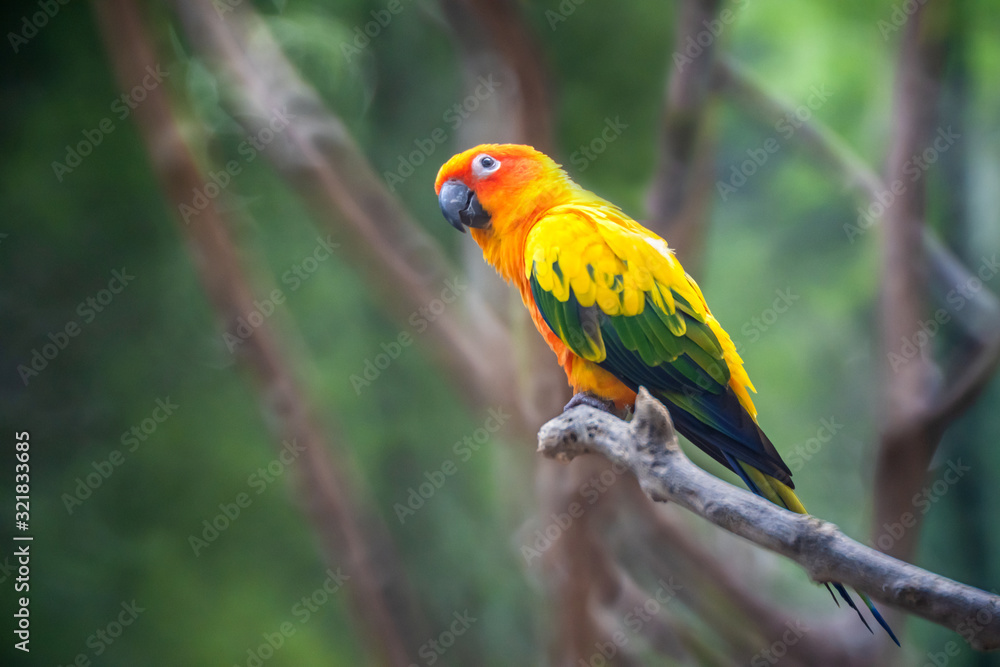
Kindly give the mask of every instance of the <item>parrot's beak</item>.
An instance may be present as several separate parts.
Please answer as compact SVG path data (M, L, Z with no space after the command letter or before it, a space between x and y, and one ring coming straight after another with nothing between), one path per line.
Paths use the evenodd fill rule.
M475 193L462 182L455 180L449 180L442 185L439 195L439 202L441 210L446 220L457 230L464 233L466 227L484 228L489 225L491 217L481 206Z

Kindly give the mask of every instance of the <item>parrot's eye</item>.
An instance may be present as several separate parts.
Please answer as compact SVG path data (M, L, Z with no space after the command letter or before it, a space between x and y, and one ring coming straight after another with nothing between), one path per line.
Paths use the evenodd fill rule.
M482 178L498 170L501 164L500 161L487 154L481 154L474 159L473 164L473 172L478 178Z

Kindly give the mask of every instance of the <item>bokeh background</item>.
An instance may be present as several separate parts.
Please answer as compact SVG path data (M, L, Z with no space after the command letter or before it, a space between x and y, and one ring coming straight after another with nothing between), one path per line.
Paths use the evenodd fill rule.
M655 508L598 461L547 462L534 453L533 434L569 397L514 297L484 266L473 243L442 221L432 187L437 168L452 154L485 140L532 142L561 161L574 178L665 234L734 338L757 388L760 422L792 467L804 504L851 535L948 577L986 589L999 587L1000 383L989 380L997 352L996 253L1000 245L1000 25L988 0L903 2L531 2L239 0L97 1L4 5L0 253L4 439L26 429L31 440L31 654L12 648L12 522L3 521L4 664L115 665L602 664L616 631L614 664L925 664L941 653L951 665L995 665L952 632L915 618L891 617L905 645L891 652L797 568L672 507ZM554 518L576 499L588 511L565 530ZM13 513L12 452L3 475L5 517ZM735 483L735 479L692 450L694 460ZM930 87L897 85L909 71ZM885 292L892 275L913 289ZM877 203L897 179L903 192ZM789 643L786 627L808 628ZM915 526L893 527L907 511Z

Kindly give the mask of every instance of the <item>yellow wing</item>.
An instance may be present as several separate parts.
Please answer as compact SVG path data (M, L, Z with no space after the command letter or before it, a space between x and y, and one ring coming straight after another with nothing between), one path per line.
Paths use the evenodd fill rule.
M527 238L524 269L532 285L537 306L555 333L578 355L596 363L606 363L608 352L603 329L609 326L631 352L638 353L643 365L653 368L668 364L696 385L730 385L749 415L757 417L749 392L754 390L732 341L710 311L697 284L686 274L663 239L639 225L611 204L600 201L594 204L556 206L539 221Z

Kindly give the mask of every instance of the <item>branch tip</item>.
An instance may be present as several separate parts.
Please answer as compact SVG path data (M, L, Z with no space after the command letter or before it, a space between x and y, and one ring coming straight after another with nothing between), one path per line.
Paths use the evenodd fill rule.
M637 396L634 415L630 425L630 429L641 451L674 450L678 448L676 434L669 413L664 405L649 394L645 387L640 387Z
M595 409L584 405L580 405L562 413L542 426L538 433L538 444L537 451L547 457L562 462L568 462L580 455L594 451L586 444L589 439L586 433L586 423L591 420L594 415L602 414Z
M654 500L675 503L722 528L796 562L817 582L836 581L962 634L966 619L983 611L982 628L974 637L962 636L977 650L1000 650L1000 598L898 560L846 537L835 524L807 515L794 514L711 475L691 462L680 448L667 409L643 389L638 390L635 415L631 423L586 406L571 409L545 424L539 432L539 450L548 457L566 461L582 453L598 453L635 474L643 491Z

